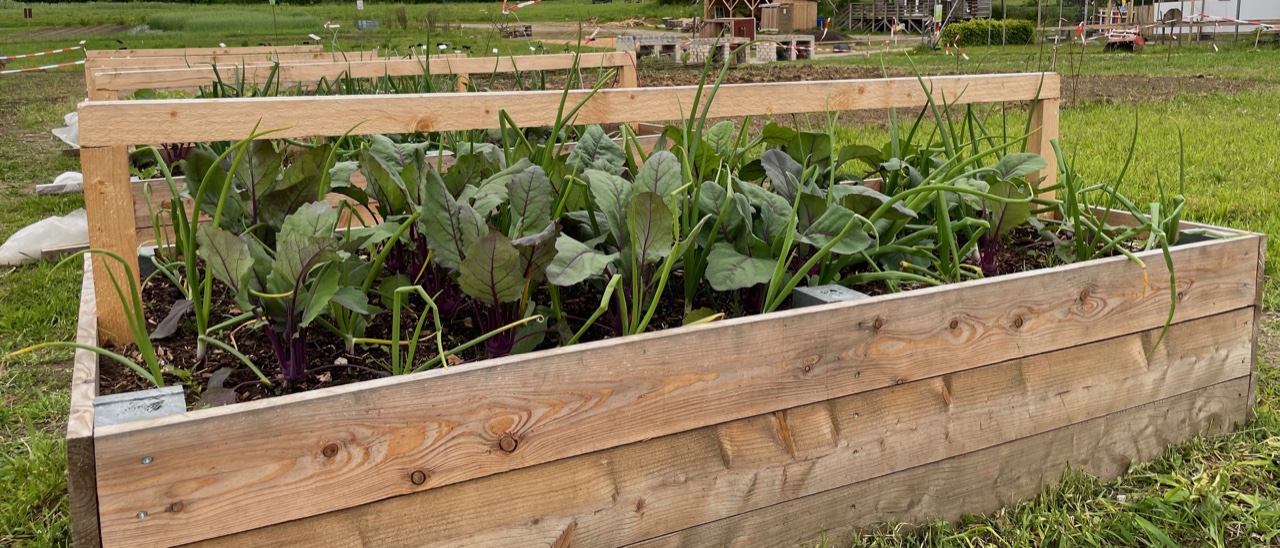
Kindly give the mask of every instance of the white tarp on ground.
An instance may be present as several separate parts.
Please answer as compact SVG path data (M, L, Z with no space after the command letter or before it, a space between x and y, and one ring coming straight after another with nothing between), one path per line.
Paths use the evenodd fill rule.
M56 177L52 183L36 185L36 195L42 195L83 192L83 175L78 172L64 172Z
M0 248L0 265L13 266L38 262L44 250L88 245L88 230L85 209L78 209L62 217L49 217L21 229L12 235Z
M79 142L78 112L72 112L64 116L65 127L52 129L52 132L55 136L75 149L80 149Z

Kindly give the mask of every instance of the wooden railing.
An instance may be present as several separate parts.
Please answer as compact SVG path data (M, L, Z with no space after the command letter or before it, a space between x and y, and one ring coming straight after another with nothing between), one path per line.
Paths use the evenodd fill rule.
M554 124L564 91L533 91L472 94L445 93L412 95L287 97L205 100L88 101L79 110L86 207L91 247L116 251L136 268L137 240L127 147L137 144L203 142L243 139L256 127L283 128L272 137L338 136L350 131L360 134L432 132L498 128L499 111L505 111L516 124L527 128ZM1056 73L1005 75L945 76L919 80L915 78L727 85L720 87L708 113L711 118L922 107L932 98L957 104L1033 101L1029 151L1045 155L1054 164L1050 141L1058 136L1060 80ZM696 85L683 87L608 89L597 92L569 90L569 104L585 101L573 124L603 124L679 120L698 93ZM97 295L99 327L104 342L129 342L129 333L123 308L107 279L108 268L123 276L120 268L95 257L93 270ZM1043 186L1052 185L1057 171L1051 167L1031 177Z

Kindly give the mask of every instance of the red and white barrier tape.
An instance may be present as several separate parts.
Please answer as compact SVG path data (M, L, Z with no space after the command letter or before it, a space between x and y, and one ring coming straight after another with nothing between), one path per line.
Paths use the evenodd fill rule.
M44 66L16 69L4 70L0 71L0 75L49 70L57 68L66 67L85 64L85 60L78 60L79 61Z
M596 36L600 31L602 27L597 26L595 30L591 34L584 42L584 44L588 44L595 40Z
M1202 22L1200 20L1206 20L1255 26L1270 30L1280 29L1280 25L1269 24L1258 21L1238 20L1232 18L1213 16L1202 13L1193 17L1191 22Z
M76 46L52 50L33 53L8 56L0 56L0 61L5 61L49 55L84 49L81 45Z
M951 44L947 44L946 49L946 55L952 55L951 48L954 47L960 56L965 60L970 60L969 56L958 46L958 42L960 38L960 35L957 35Z
M541 2L543 0L528 0L518 3L513 6L508 7L507 0L503 0L502 13L505 14L517 9Z

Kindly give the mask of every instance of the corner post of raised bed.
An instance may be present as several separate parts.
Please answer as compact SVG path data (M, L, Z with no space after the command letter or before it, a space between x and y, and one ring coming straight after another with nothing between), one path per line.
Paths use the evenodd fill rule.
M133 342L124 304L116 293L112 277L125 289L130 276L137 285L139 272L133 193L130 182L128 147L124 146L82 147L81 160L85 183L84 196L86 213L89 229L89 248L111 251L123 258L129 272L114 259L95 253L92 258L92 270L97 306L98 325L102 342L125 344Z
M1031 108L1030 133L1027 144L1027 151L1041 155L1048 164L1046 168L1030 175L1028 180L1033 182L1038 192L1037 197L1041 199L1052 200L1056 199L1056 192L1052 190L1039 190L1055 185L1058 171L1057 158L1051 142L1059 137L1059 117L1060 101L1058 97L1057 79L1055 74L1052 90L1045 89L1045 93L1052 91L1049 97L1041 98L1034 101Z
M638 80L638 72L636 62L637 60L635 52L624 52L627 57L627 61L619 67L618 76L618 88L635 88L639 87ZM639 122L633 122L629 124L633 130L639 130Z
M468 91L469 79L469 74L464 73L460 73L456 75L456 82L455 84L457 93L464 93Z
M1263 234L1257 234L1259 246L1256 273L1256 280L1254 304L1254 319L1250 365L1250 374L1247 395L1245 423L1252 421L1255 413L1257 400L1257 386L1259 377L1258 362L1260 351L1259 346L1262 334L1262 323L1264 319L1265 275L1265 265L1267 246L1267 236Z
M99 380L96 354L88 350L76 349L73 363L68 420L66 434L68 492L72 544L78 548L101 546L101 537L98 502L94 431L95 416L94 401L98 393ZM95 320L96 302L91 259L85 258L76 342L83 345L98 345L97 324Z

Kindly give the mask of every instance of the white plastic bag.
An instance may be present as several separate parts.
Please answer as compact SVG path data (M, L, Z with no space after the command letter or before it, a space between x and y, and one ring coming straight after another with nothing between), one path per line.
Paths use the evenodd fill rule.
M78 209L62 217L49 217L21 229L12 235L0 248L0 265L13 266L37 262L40 258L42 251L75 246L88 246L88 230L85 209Z
M80 149L79 142L78 113L74 111L64 116L64 121L67 127L53 129L52 133L61 140L69 145L74 149Z
M53 182L48 184L36 185L36 195L42 195L83 192L83 175L78 172L64 172L55 178Z

